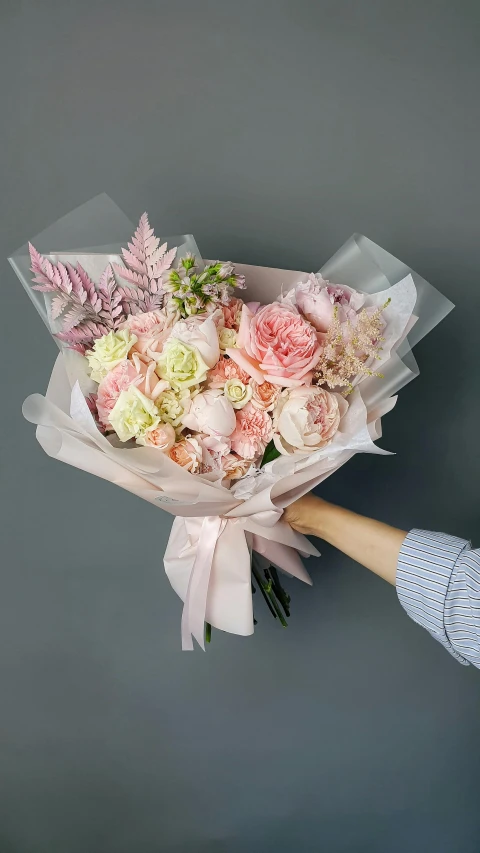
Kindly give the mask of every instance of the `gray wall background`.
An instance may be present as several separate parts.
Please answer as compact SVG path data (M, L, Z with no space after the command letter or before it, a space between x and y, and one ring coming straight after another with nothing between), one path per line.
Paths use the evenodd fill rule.
M289 582L294 604L290 628L283 632L261 608L255 637L247 640L215 632L209 653L181 654L179 634L181 607L162 572L170 517L101 481L44 457L20 411L25 395L45 388L56 350L4 259L2 279L2 558L0 596L0 853L218 853L320 851L327 853L476 853L480 849L479 772L480 672L459 665L403 613L392 588L326 546L313 569L314 590ZM315 270L354 231L362 232L410 264L455 302L457 310L416 350L422 376L402 392L399 407L385 419L384 446L397 452L393 458L357 457L322 488L324 496L401 527L423 526L480 540L478 509L479 456L478 319L480 315L479 154L480 11L477 3L436 0L298 2L68 2L5 0L0 3L2 116L1 258L70 209L104 190L134 219L146 208L159 232L193 231L205 256Z

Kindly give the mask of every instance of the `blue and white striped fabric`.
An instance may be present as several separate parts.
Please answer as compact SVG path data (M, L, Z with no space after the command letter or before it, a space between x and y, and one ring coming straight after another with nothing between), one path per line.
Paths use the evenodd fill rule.
M464 665L471 663L480 668L480 550L472 550L468 541L440 533L412 530L403 542L399 555L396 579L396 586L399 600L409 616L432 634L434 638L444 645L455 658Z

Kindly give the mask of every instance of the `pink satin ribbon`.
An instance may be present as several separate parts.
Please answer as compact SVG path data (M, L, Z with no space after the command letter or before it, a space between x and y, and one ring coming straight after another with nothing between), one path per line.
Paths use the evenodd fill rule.
M227 519L217 516L206 516L203 520L195 558L190 576L182 614L181 626L182 644L182 650L193 650L193 636L197 641L204 651L204 630L207 601L208 589L217 540L223 532L227 524Z
M205 516L202 521L185 597L181 623L182 650L194 650L193 639L194 637L204 651L204 631L209 586L217 543L223 533L229 529L229 525L248 525L249 518L245 517L234 518L215 516ZM289 574L311 584L310 578L304 567L297 550L282 543L247 531L249 547L262 555ZM190 540L177 556L181 557L193 546ZM272 521L269 513L258 513L256 520L263 515L263 521Z

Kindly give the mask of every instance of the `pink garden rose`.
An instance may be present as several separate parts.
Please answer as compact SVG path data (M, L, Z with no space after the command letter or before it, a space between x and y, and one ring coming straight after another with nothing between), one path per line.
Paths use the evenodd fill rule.
M159 353L163 350L163 345L169 336L171 331L172 326L176 319L175 315L169 315L163 310L158 309L153 311L135 315L131 315L121 324L120 328L128 328L131 333L137 335L137 342L132 349L142 354L152 353Z
M221 390L209 389L192 398L182 417L183 426L193 431L224 438L230 436L236 425L235 412L230 401L222 394Z
M269 412L273 410L281 390L278 385L274 385L266 381L259 385L254 379L250 379L250 383L252 390L252 396L251 400L252 404L255 408Z
M238 379L245 384L249 383L250 378L248 374L243 370L233 361L229 358L222 356L214 368L209 372L207 381L210 388L219 388L223 389L226 381L230 379Z
M304 319L293 305L277 302L262 307L254 315L245 304L242 310L242 317L237 340L237 348L228 349L227 354L260 384L267 381L273 384L290 387L311 382L311 373L319 358L321 349L315 329L308 321Z
M170 449L168 454L171 459L189 472L194 473L198 470L202 462L202 449L198 441L194 437L190 437L182 441L175 443Z
M234 431L230 436L232 450L242 458L253 460L262 454L272 437L273 432L271 419L267 412L256 409L250 402L245 407L236 413L236 426Z
M326 332L331 324L334 314L334 307L338 305L337 316L340 323L354 322L358 312L363 306L365 299L364 295L345 285L333 284L319 276L311 274L306 283L300 283L295 289L295 299L297 307L318 332Z
M348 404L342 396L331 392L317 386L291 388L281 393L273 414L275 431L274 442L277 450L285 455L295 452L310 453L329 444L339 427L341 418L348 408Z
M147 446L155 447L166 454L174 445L176 438L176 434L174 429L170 423L160 423L158 426L147 429L142 437L137 438L137 443Z

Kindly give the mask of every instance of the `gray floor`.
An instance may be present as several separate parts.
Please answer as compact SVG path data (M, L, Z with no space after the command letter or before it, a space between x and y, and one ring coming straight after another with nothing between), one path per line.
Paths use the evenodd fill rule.
M46 386L55 348L4 260L2 282L2 560L0 594L0 853L304 853L476 853L480 849L479 774L480 672L457 664L402 612L392 588L327 548L313 568L314 590L292 581L293 617L285 632L261 610L255 638L244 640L216 632L209 653L181 654L179 638L180 605L163 574L161 557L169 532L169 517L114 487L44 457L19 409L25 396ZM59 216L104 189L135 219L146 208L159 232L193 231L205 256L316 270L353 231L361 231L418 270L457 304L457 309L417 350L422 376L402 392L399 407L385 419L384 446L397 452L393 458L358 457L323 487L326 496L399 526L442 529L480 541L478 514L479 451L478 340L480 250L479 231L479 5L473 1L254 2L26 2L3 0L0 7L2 125L0 255L4 257Z

